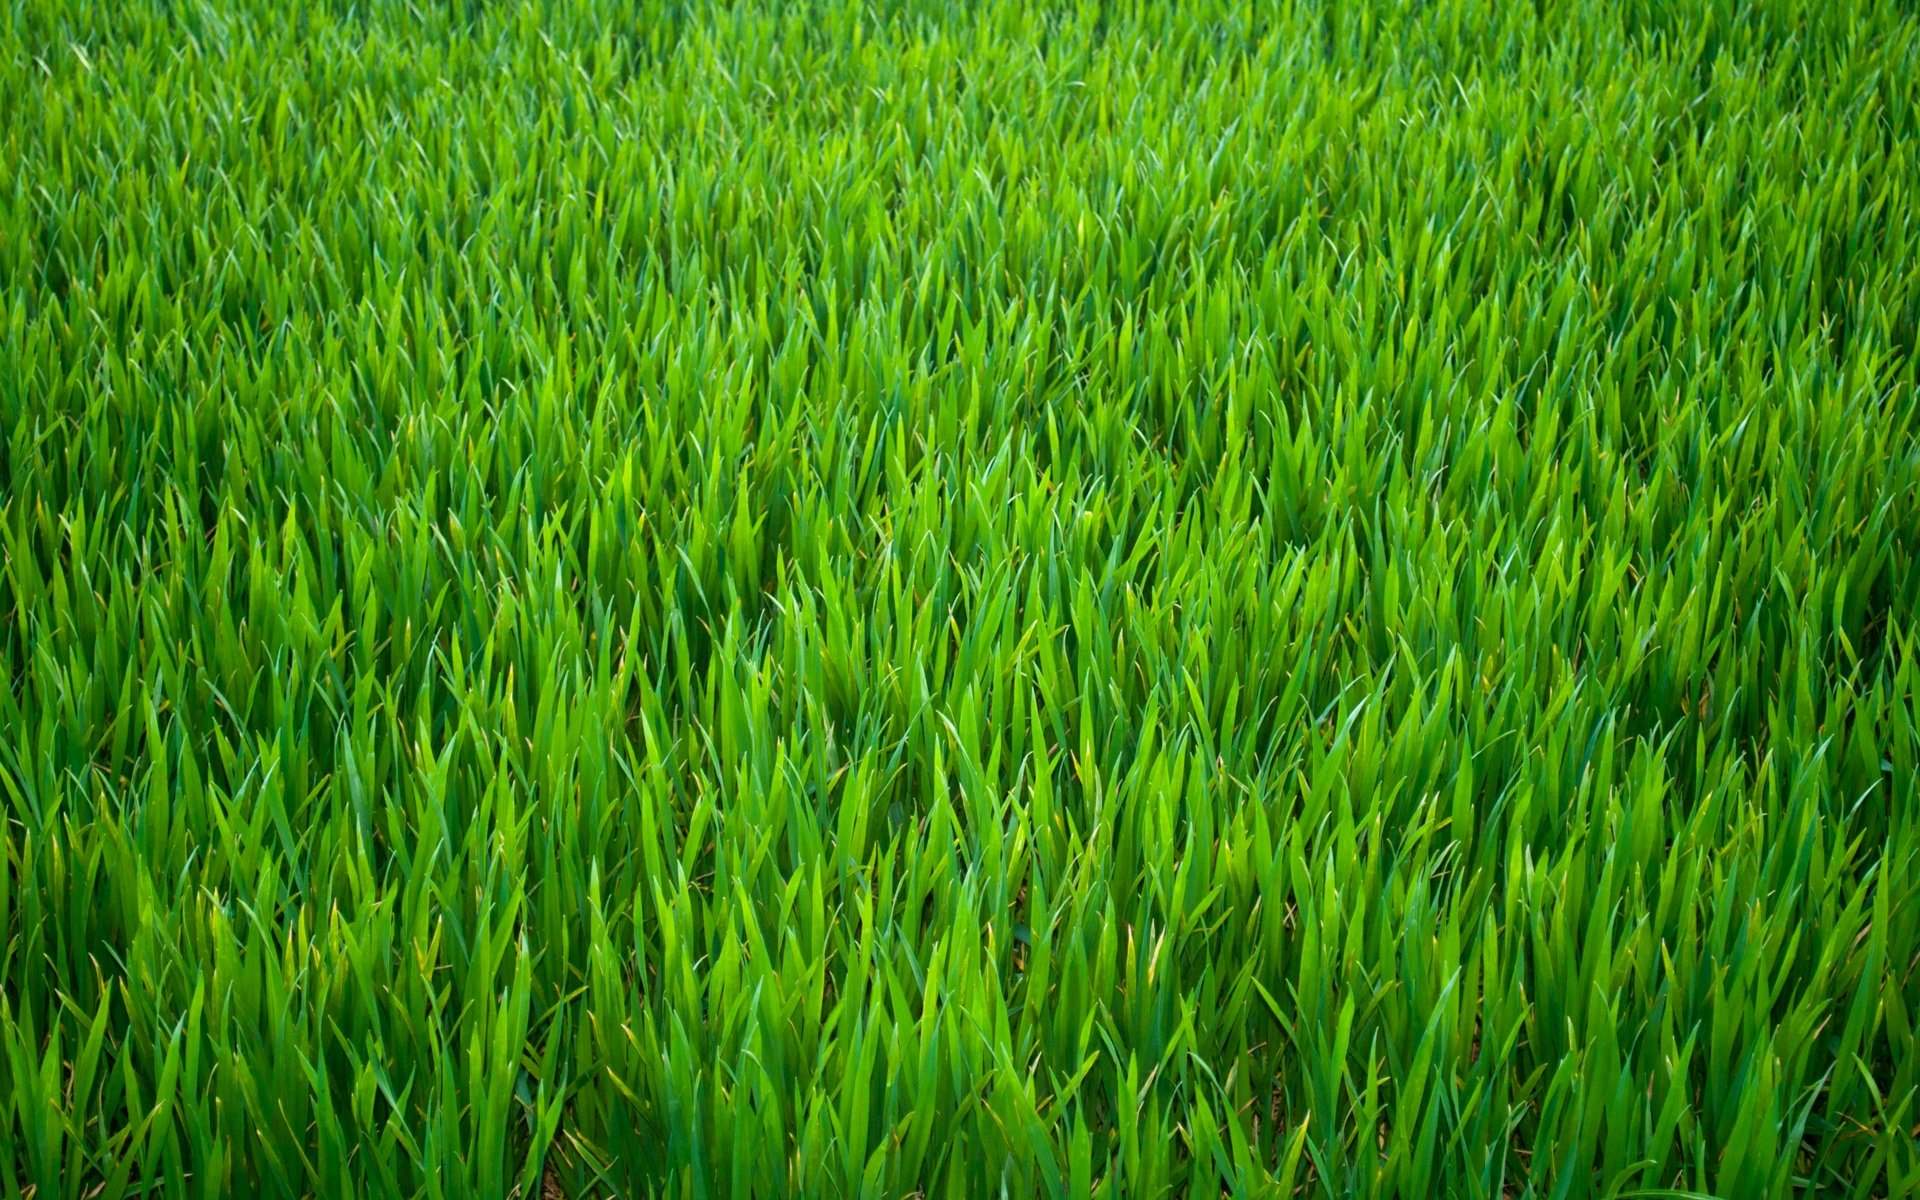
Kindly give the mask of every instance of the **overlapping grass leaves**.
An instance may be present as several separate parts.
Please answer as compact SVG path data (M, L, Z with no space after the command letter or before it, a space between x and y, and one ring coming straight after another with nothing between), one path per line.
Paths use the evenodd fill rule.
M19 1196L888 1195L1603 1196L1677 1187L1726 1196L1912 1196L1920 1186L1920 774L1920 427L1915 391L1918 21L1898 3L840 4L317 4L20 0L5 11L0 104L0 788L0 1193Z

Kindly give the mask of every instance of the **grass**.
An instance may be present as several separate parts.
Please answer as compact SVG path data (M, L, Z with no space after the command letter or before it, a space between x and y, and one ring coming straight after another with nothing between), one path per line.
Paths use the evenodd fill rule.
M0 38L0 1198L585 1197L1913 1197L1920 1189L1920 13L1898 0L929 2L8 0Z

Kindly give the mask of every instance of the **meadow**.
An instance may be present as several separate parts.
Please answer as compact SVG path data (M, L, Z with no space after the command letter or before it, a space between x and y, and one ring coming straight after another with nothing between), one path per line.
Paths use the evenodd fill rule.
M1920 1197L1920 11L1901 0L523 0L5 0L0 34L0 1200L1205 1197L1539 1200Z

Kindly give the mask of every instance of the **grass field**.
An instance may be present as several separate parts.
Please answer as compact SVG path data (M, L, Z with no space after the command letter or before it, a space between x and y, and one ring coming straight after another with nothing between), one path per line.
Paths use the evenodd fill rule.
M0 1200L718 1197L1917 1197L1920 1178L1920 10L1898 0L1292 0L717 3L626 0L7 0L0 32Z

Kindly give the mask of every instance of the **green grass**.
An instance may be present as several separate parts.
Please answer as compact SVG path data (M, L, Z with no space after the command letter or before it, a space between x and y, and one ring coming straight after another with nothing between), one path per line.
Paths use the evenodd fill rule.
M699 0L7 0L0 39L0 1200L238 1197L1527 1197L1920 1196L1920 12L1899 0L1465 0L712 4Z

